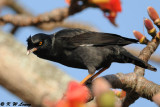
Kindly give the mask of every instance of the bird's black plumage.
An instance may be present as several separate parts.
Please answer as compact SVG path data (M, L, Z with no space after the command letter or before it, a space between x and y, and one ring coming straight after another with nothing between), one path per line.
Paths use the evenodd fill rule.
M27 39L28 45L27 49L35 54L39 57L45 59L57 62L70 67L85 69L89 69L88 70L90 74L94 73L97 69L103 68L110 65L112 62L127 63L131 63L144 68L149 69L156 72L156 68L155 68L136 57L131 54L125 50L122 46L124 46L133 43L137 43L138 41L134 39L125 38L115 34L105 33L94 32L86 30L80 29L64 29L54 34L50 35L40 33L33 36Z

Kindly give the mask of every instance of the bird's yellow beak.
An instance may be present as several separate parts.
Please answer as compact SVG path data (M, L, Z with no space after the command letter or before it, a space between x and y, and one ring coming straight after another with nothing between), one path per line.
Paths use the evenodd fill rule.
M38 50L36 49L38 48L33 48L29 50L28 49L26 55L28 55L33 52Z

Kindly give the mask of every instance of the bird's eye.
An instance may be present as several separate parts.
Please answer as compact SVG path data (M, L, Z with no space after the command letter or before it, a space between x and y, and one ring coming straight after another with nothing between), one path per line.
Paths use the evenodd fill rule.
M42 42L39 42L39 45L42 45Z

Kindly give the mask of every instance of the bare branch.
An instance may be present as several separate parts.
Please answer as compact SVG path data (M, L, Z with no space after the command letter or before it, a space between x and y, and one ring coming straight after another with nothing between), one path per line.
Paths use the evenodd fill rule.
M0 17L0 23L2 24L11 23L16 26L27 26L36 25L48 22L59 22L61 21L68 16L68 8L59 8L61 9L56 9L48 13L45 13L40 15L36 17L24 15L8 15Z
M83 24L75 22L67 23L69 22L63 22L63 21L68 15L68 8L64 8L60 9L56 9L48 13L45 13L38 16L37 17L25 15L8 15L1 17L0 18L0 23L3 24L10 23L16 26L35 26L45 30L51 30L58 27L76 28L81 28L91 30L96 30L96 29L86 24Z
M131 73L127 74L117 73L119 74L111 75L107 75L103 77L108 81L109 81L110 85L111 83L113 88L118 88L122 89L127 92L129 93L133 92L140 96L141 97L145 98L152 101L152 97L159 92L160 92L160 86L150 81L149 81L143 77L136 74L137 73ZM133 97L137 96L135 95L133 96L131 97Z
M151 56L155 51L159 45L159 39L156 38L158 37L154 37L151 42L149 42L147 46L140 52L139 58L146 62L148 62L148 61ZM139 75L143 76L145 71L144 68L143 68L136 66L134 72L138 74Z
M104 78L111 84L113 88L118 88L122 89L127 92L128 95L126 96L126 100L124 100L123 105L123 107L127 107L140 97L142 97L151 101L152 101L152 97L158 93L160 92L160 86L150 81L149 81L142 76L140 76L133 72L134 73L130 73L126 74L120 73L109 75L103 76L103 78ZM91 89L92 85L91 83L87 83L87 85L91 90L93 89Z

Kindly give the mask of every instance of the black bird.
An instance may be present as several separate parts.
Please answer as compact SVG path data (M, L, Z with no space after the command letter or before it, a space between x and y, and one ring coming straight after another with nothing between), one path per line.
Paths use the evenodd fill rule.
M88 69L89 75L80 83L83 83L90 78L94 74L96 70L101 69L103 69L99 72L103 72L106 68L110 66L112 62L127 63L131 63L140 67L154 71L158 70L149 64L145 62L134 56L121 46L124 46L133 43L137 43L138 41L137 40L128 38L122 37L116 34L104 33L95 32L82 29L64 29L54 34L48 35L49 34L38 33L31 37L31 35L27 40L28 44L27 51L28 49L27 54L31 53L32 52L39 57L45 59L57 62L70 67L85 69Z

